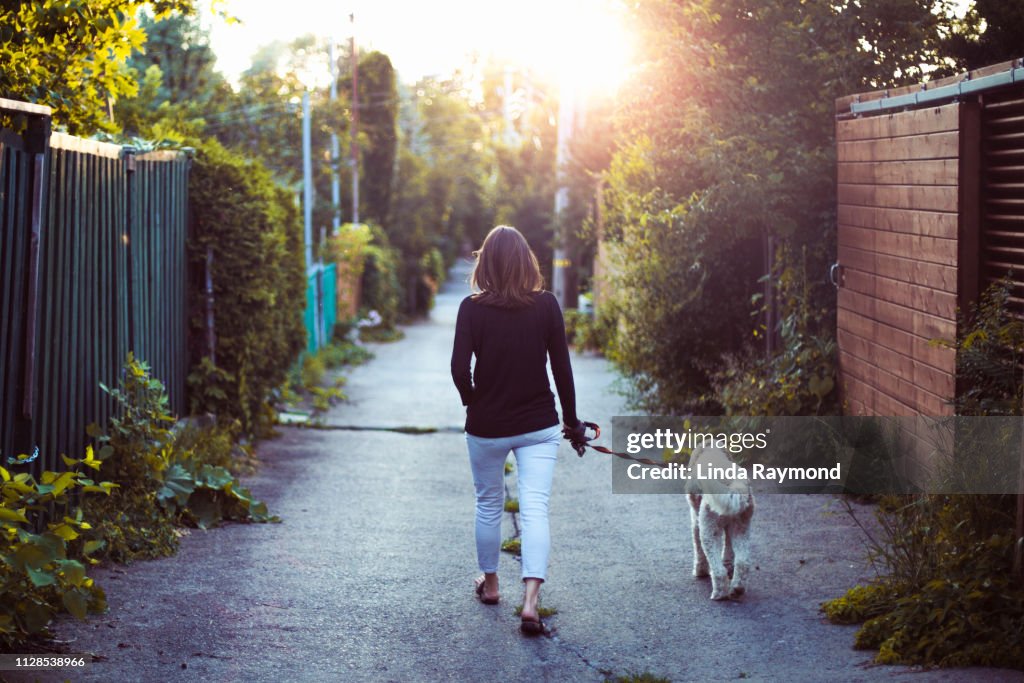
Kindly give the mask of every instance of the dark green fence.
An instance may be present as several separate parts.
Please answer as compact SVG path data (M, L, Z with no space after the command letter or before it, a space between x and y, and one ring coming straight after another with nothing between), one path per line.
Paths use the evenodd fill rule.
M36 114L24 135L0 132L0 313L4 324L0 342L0 453L4 466L15 471L61 469L60 454L79 457L87 444L86 427L90 422L105 424L115 408L99 383L115 386L128 351L152 366L154 376L166 383L173 413L185 413L187 262L186 258L188 157L180 152L137 153L132 149L48 132L48 120ZM32 452L38 447L40 455L30 466L6 464L8 456ZM0 110L13 103L0 101Z

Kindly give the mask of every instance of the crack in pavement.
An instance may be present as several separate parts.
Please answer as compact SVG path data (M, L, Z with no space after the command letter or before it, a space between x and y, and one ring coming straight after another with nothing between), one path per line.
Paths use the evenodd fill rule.
M462 434L466 430L462 426L445 426L441 427L406 425L387 427L383 426L341 425L310 422L296 425L277 425L277 427L284 428L317 429L317 430L334 431L379 432L388 432L412 435L424 435L444 433L449 434Z

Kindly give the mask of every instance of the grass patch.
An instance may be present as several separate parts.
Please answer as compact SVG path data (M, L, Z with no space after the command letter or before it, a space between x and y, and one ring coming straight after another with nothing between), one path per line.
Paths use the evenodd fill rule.
M554 616L558 614L558 609L553 607L546 607L540 606L538 609L538 614L542 619ZM521 604L515 608L514 612L516 616L521 616L523 608Z
M606 678L604 683L672 683L670 679L663 677L657 676L649 672L641 673L629 673L611 678Z
M404 332L398 329L382 327L365 327L360 329L359 335L360 341L366 342L387 343L399 341L405 337Z

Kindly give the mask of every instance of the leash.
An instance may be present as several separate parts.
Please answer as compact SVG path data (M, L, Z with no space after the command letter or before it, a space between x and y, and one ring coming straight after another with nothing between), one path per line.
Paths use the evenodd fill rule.
M569 439L573 448L575 449L579 457L583 457L587 447L600 453L611 455L621 458L644 464L665 468L669 467L671 463L660 462L647 458L641 458L625 453L614 451L604 446L595 445L589 442L600 438L601 432L599 425L592 422L580 421L584 428L584 437L582 442L577 442ZM588 438L585 435L586 428L595 431L595 436Z

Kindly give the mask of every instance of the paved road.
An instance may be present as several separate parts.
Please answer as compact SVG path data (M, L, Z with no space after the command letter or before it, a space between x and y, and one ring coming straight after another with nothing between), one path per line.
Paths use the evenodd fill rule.
M561 451L551 506L553 553L542 603L558 609L552 639L521 638L512 610L518 602L518 563L503 555L503 604L487 608L474 600L470 589L475 570L472 485L460 428L463 413L447 370L456 305L467 291L463 274L444 287L430 320L408 327L404 341L375 347L377 359L353 371L347 388L351 401L330 411L324 430L284 429L281 437L258 447L263 469L247 483L285 520L281 525L237 525L188 535L176 557L94 572L108 593L111 611L84 624L64 620L57 631L69 650L103 655L81 681L603 681L606 676L645 671L677 681L772 680L807 681L870 681L905 676L907 669L869 666L870 654L851 650L854 629L824 624L817 605L867 577L859 531L832 498L823 496L761 496L755 522L754 571L747 597L740 603L710 603L708 583L691 580L686 502L678 496L612 495L610 462L595 454L579 460L566 446ZM603 359L573 356L581 416L607 424L623 407L610 387L615 379ZM916 673L913 680L1021 680L1017 673L975 670ZM349 426L432 426L442 431L423 435L342 429Z

